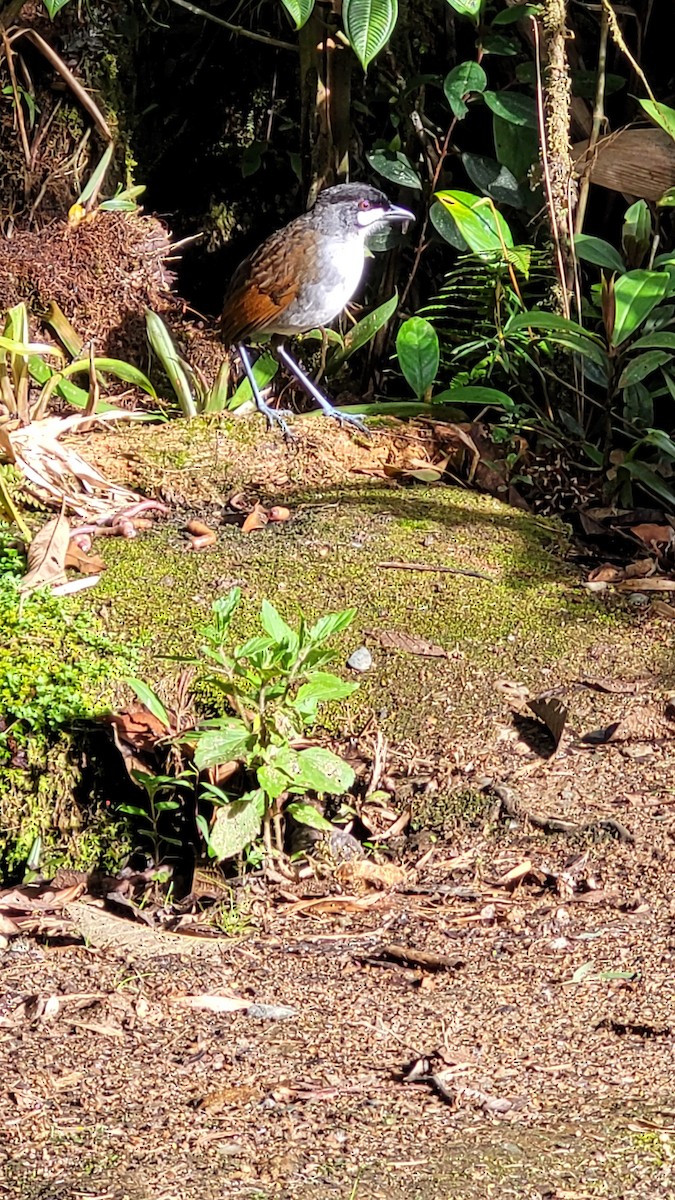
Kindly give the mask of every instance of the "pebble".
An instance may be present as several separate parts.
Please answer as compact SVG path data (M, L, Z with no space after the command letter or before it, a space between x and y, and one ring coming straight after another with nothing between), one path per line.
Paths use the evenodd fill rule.
M368 671L372 666L373 662L372 655L367 647L362 646L352 652L347 661L347 666L351 669L360 673Z

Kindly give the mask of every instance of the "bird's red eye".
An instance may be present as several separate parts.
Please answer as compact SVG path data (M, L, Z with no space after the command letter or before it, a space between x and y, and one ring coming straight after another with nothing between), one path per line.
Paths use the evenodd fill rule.
M370 202L366 199L359 200L359 206L358 206L360 210L368 210L371 206Z

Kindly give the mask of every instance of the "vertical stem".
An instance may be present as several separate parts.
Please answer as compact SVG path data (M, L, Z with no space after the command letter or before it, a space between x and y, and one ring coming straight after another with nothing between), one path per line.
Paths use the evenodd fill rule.
M585 153L586 159L581 179L574 229L576 233L582 232L587 204L594 153L604 120L604 103L609 21L608 12L604 7L601 16L600 40L598 55L598 71L592 125L587 148Z
M541 15L543 66L539 62L539 24L533 19L538 87L537 94L540 128L542 165L550 225L556 250L556 262L559 278L558 308L567 317L570 312L570 294L573 288L575 263L569 232L569 211L576 198L576 187L572 181L574 172L570 141L570 121L571 87L566 48L567 33L566 26L567 11L566 0L544 0Z

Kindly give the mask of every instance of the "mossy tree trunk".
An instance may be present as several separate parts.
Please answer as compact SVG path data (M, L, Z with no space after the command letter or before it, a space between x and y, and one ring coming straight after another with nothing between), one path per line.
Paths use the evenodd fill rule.
M571 83L567 52L567 0L544 0L541 16L543 63L543 97L545 140L542 150L544 176L553 238L556 249L557 269L559 280L558 307L565 315L569 315L569 301L574 279L574 262L571 237L571 217L576 203L577 187L573 166L570 135Z

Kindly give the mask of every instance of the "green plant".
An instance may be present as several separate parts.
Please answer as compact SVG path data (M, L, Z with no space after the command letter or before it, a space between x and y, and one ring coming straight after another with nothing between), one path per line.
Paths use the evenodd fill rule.
M204 722L196 732L195 766L201 771L238 760L253 786L237 798L213 784L204 783L201 794L215 804L215 818L210 829L203 815L198 822L211 856L222 860L233 856L258 837L262 826L267 851L271 851L274 831L277 850L282 848L280 800L315 793L338 794L350 788L355 780L352 768L324 746L301 747L299 743L304 731L316 721L319 704L347 698L357 687L322 669L335 655L325 644L353 621L354 609L326 615L310 626L302 617L297 632L290 627L268 601L263 601L260 616L263 633L236 647L230 654L227 649L231 620L241 600L238 587L212 605L213 622L201 630L205 640L200 656L208 665L208 681L225 696L234 713ZM322 829L329 826L312 805L291 798L285 808L296 820Z
M77 354L71 363L57 367L49 365L44 359L51 356L63 360L63 354L56 346L30 342L28 308L22 301L6 312L3 333L0 337L0 414L10 418L18 417L24 424L44 417L54 392L74 407L89 408L92 413L108 410L113 406L97 398L93 390L98 372L105 372L137 386L155 399L156 394L152 385L143 373L132 365L121 360ZM88 392L71 383L71 377L83 373L89 374L92 383Z
M195 728L172 739L192 752L195 769L201 774L213 769L224 769L231 786L227 788L201 778L196 823L210 856L221 861L243 852L257 856L255 843L262 829L267 854L282 847L283 812L292 815L296 821L321 829L331 829L330 823L303 797L324 793L338 794L352 787L355 775L351 767L326 747L304 745L305 731L316 722L319 705L348 697L358 687L323 669L335 656L326 643L352 623L354 609L328 614L310 626L302 616L297 631L292 629L268 601L263 601L259 618L264 632L229 650L231 621L242 599L239 587L212 604L212 622L199 629L204 641L197 655L179 659L202 669L201 691L223 697L230 712L203 721ZM178 778L163 776L138 778L148 795L150 809L134 808L133 813L145 821L145 833L157 848L160 817L180 807L174 800L157 800L157 794L175 784L184 785L186 774ZM139 697L171 734L170 719L160 700L147 685L137 680L128 680ZM205 814L205 807L214 809L211 823ZM163 841L173 845L171 838L161 835Z
M162 791L175 792L177 788L190 786L186 778L171 776L155 775L135 769L131 772L133 780L145 791L147 798L147 807L130 804L119 805L119 811L127 815L134 816L140 821L139 833L149 843L154 864L159 864L163 858L163 846L180 847L182 843L179 838L164 830L164 826L171 828L171 816L167 821L166 814L175 814L181 807L180 802L172 795L164 799L159 798Z

